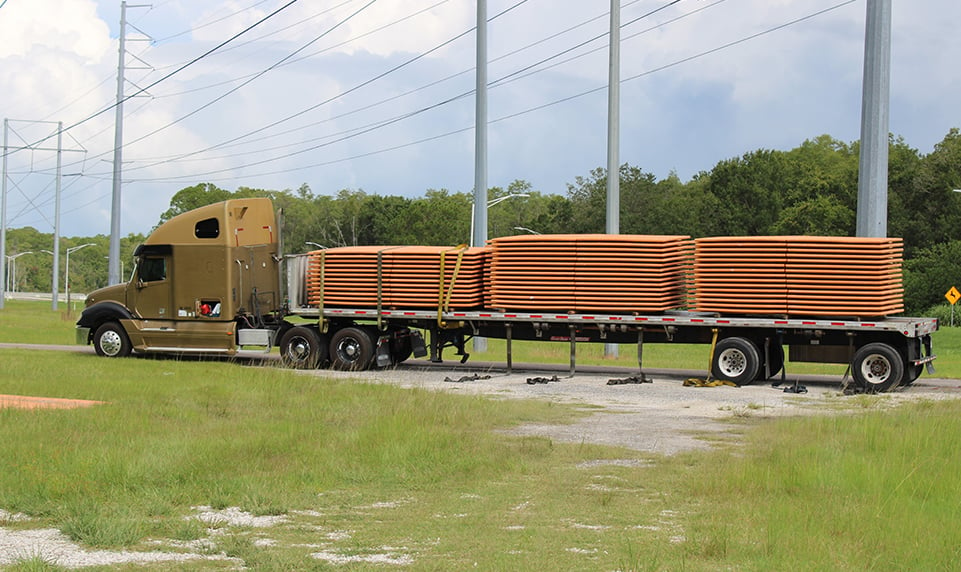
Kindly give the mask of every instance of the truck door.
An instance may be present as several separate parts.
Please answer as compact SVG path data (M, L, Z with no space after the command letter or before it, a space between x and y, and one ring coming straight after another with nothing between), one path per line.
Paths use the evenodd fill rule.
M137 268L136 297L134 308L139 316L146 320L169 320L173 318L170 314L171 290L168 278L169 256L155 255L145 255L140 260Z
M170 246L166 248L145 247L139 258L135 277L128 291L128 304L142 320L140 327L144 342L147 347L162 347L166 345L165 338L176 332L172 311L171 264Z

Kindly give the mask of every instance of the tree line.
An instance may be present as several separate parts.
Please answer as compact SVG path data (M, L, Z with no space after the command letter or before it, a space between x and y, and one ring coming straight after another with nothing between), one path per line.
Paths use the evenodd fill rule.
M702 171L685 183L673 173L662 179L628 163L620 167L620 232L635 234L681 234L695 237L785 235L855 236L859 146L822 135L787 151L761 149L718 162L710 171ZM283 211L285 254L303 252L316 248L310 242L325 246L422 244L427 245L457 245L470 241L472 193L429 188L420 198L375 194L356 189L344 189L332 194L315 194L306 183L296 190L256 189L242 186L232 191L205 182L177 191L157 224L188 210L230 198L267 196ZM931 153L922 154L897 136L889 140L889 205L888 236L904 238L906 311L917 314L944 303L943 293L953 285L961 285L961 194L952 191L961 188L961 131L953 127ZM565 195L542 193L523 180L488 190L489 201L513 195L488 209L489 237L527 233L604 233L607 170L599 168L569 184ZM72 291L88 291L107 284L107 235L88 238L63 238L60 250L86 243L97 245L72 253L70 270ZM52 256L35 254L17 259L17 291L50 291ZM28 227L8 231L7 254L51 249L52 236ZM132 251L145 235L130 235L121 240L122 257L129 270Z

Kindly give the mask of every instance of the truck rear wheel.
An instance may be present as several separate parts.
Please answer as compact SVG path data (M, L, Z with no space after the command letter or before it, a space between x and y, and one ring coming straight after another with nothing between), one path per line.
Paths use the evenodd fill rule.
M374 357L374 341L367 329L355 327L347 327L336 332L333 336L330 343L330 357L334 368L342 370L359 371L369 369Z
M287 330L282 337L279 348L282 361L285 366L297 369L315 369L327 361L328 357L327 343L315 329L302 326L296 326Z
M122 326L117 322L110 321L105 323L98 327L93 338L93 343L97 354L106 357L127 357L131 352L132 347L128 336Z
M717 343L712 361L712 375L716 378L732 382L738 385L748 384L755 380L760 370L760 360L758 350L754 343L745 338L737 337L731 337L724 339Z
M900 383L904 375L904 360L899 352L889 345L884 343L870 343L858 349L855 353L851 366L853 377L858 386L870 393L883 392L896 386Z

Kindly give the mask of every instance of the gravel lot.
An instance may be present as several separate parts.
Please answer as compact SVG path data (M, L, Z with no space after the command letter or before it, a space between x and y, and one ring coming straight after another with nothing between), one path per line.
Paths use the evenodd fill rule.
M834 411L856 397L842 394L842 378L834 376L795 376L787 378L790 386L797 382L807 389L807 393L789 393L766 382L747 386L685 387L682 381L690 377L704 378L707 371L649 370L645 372L652 382L608 385L611 379L625 379L637 373L635 369L579 366L575 376L570 378L567 367L516 365L512 374L507 374L503 364L430 364L414 361L392 369L363 372L318 371L307 374L339 377L461 394L481 394L501 398L528 398L583 405L593 412L570 425L526 425L517 430L518 434L543 435L559 441L593 443L621 446L642 451L663 454L711 446L702 437L731 432L731 417L775 417ZM894 402L921 398L936 399L961 397L961 380L927 378L923 376L910 387L886 394L882 399ZM530 384L528 378L550 379L556 376L557 381Z

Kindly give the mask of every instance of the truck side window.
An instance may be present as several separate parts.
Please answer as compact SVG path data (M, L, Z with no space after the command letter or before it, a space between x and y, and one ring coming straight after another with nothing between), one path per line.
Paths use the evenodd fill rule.
M158 281L165 280L166 276L166 259L161 257L154 258L152 257L145 257L140 261L139 268L139 277L141 281L146 282Z
M219 235L219 220L216 218L210 218L199 221L195 225L195 237L203 239L217 238Z

